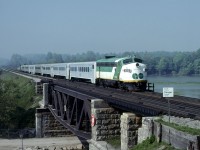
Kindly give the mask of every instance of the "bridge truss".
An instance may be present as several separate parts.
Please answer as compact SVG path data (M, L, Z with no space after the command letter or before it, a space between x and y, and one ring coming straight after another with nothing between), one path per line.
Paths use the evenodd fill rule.
M91 116L91 99L95 99L93 97L68 89L55 85L50 85L48 91L49 95L48 100L48 107L51 112L56 119L57 120L76 135L83 138L88 139L92 138L91 137L91 122L90 124Z

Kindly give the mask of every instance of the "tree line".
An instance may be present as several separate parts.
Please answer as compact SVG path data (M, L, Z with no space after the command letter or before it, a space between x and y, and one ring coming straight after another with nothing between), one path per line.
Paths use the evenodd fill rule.
M200 73L200 49L197 50L192 52L162 52L164 51L157 52L159 51L153 52L134 52L112 53L96 53L92 51L90 51L83 53L79 53L71 55L69 54L59 54L50 52L46 54L30 55L23 56L18 54L15 54L11 57L9 65L10 66L15 68L21 66L19 65L28 64L32 64L53 63L74 62L95 61L103 58L107 55L114 55L118 57L131 56L135 56L141 58L143 61L147 66L149 75L199 75Z

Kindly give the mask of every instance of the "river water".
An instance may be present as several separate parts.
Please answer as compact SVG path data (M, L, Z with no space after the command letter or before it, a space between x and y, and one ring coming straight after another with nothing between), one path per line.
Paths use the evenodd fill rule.
M163 89L163 87L173 87L174 89L174 95L178 95L183 96L197 98L200 100L200 76L165 76L148 76L148 82L153 83L154 83L155 88L155 92L157 92L162 93Z

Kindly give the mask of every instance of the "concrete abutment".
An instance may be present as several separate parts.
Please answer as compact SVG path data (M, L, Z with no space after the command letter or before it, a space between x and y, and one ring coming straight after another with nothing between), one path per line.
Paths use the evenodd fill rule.
M36 110L36 136L37 138L48 137L56 137L71 136L74 134L71 132L63 126L60 122L56 120L49 110L45 108L39 108L37 109Z
M43 86L43 99L41 103L40 104L41 108L37 108L36 111L35 117L36 123L35 128L36 126L36 137L40 138L45 137L58 137L69 136L73 135L73 133L64 127L60 122L56 120L47 107L48 103L48 93L49 85L48 83L44 83Z

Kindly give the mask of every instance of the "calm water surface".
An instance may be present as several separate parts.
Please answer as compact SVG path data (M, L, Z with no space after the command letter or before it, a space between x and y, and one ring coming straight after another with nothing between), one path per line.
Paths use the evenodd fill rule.
M155 87L155 92L157 92L162 93L163 87L174 87L174 91L175 95L179 95L183 96L196 98L200 99L200 76L196 77L198 76L191 77L185 76L180 76L176 77L172 76L148 76L148 82L153 83L154 83Z

